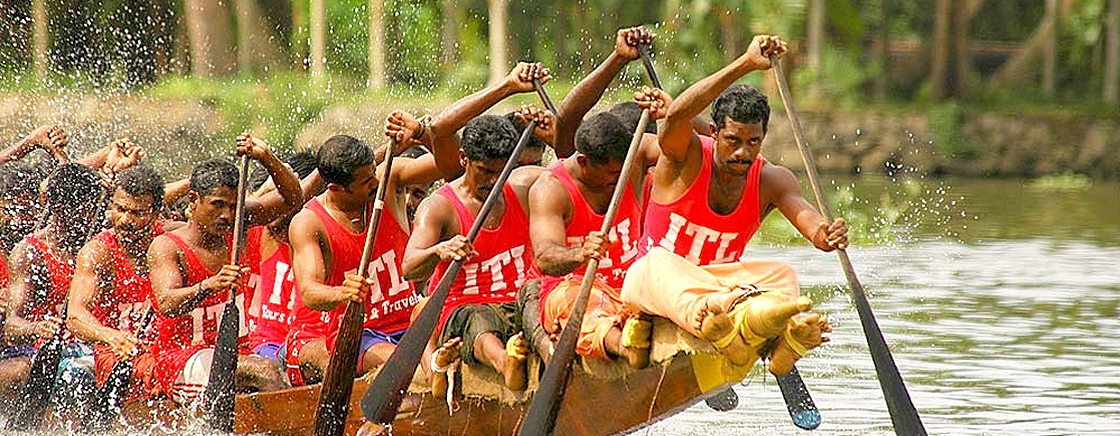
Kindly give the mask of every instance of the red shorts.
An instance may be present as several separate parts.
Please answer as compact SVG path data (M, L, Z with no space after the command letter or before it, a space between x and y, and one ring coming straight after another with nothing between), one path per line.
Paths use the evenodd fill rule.
M326 340L326 336L304 330L294 329L286 336L283 349L280 352L280 356L283 363L285 373L292 386L300 386L307 385L299 365L299 355L305 345L310 342L316 339L321 339Z
M132 378L122 404L128 403L138 400L145 400L159 395L163 392L157 377L156 360L149 350L143 348L140 353L132 358L133 366ZM109 346L103 345L94 345L95 373L98 386L104 386L118 359Z

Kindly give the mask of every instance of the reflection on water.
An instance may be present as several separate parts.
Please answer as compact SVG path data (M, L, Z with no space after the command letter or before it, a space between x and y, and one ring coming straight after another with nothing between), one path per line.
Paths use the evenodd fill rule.
M1044 192L1017 181L944 180L922 182L941 185L947 201L939 203L937 211L961 218L942 220L938 226L917 225L910 241L886 246L854 247L849 252L914 401L930 434L1005 435L1120 435L1120 344L1111 337L1120 327L1120 206L1118 185L1097 183L1085 192ZM856 313L845 292L836 287L845 282L835 257L802 245L795 247L757 247L756 257L785 260L797 266L805 291L832 320L837 329L832 342L798 365L825 419L816 435L894 434ZM701 404L637 434L666 435L708 435L715 424L722 434L808 434L792 426L774 380L759 375L736 389L741 397L739 408L727 413L713 412ZM855 183L857 196L876 195L891 188L889 183L864 177ZM938 220L928 217L908 222L929 224Z

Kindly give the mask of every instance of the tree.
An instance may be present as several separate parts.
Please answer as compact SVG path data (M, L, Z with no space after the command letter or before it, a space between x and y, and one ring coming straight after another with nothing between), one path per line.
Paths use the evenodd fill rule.
M244 74L260 71L264 71L269 67L279 63L282 56L282 50L277 41L277 37L269 30L274 26L270 26L266 23L267 19L262 13L256 0L235 0L234 6L237 14L237 24L238 38L237 55L239 70Z
M40 79L45 78L48 70L48 54L50 41L47 6L46 0L32 0L32 7L33 37L33 61L36 77Z
M384 0L370 0L369 5L369 49L368 66L367 87L375 89L379 89L385 86L386 69L385 68L385 31L383 11L384 5Z
M184 6L189 42L191 73L200 77L209 77L228 74L234 71L234 60L228 48L232 46L231 23L229 13L220 0L185 0Z
M1037 77L1038 69L1048 45L1058 30L1057 24L1060 17L1065 16L1073 5L1074 0L1061 0L1054 10L1047 8L1047 12L1033 33L1024 44L1022 49L1004 64L989 80L994 87L1011 88L1024 85L1033 77Z
M964 96L967 92L971 68L969 29L969 24L972 17L982 4L984 0L938 0L932 46L930 80L930 100L937 101Z
M312 77L320 77L325 74L326 66L326 31L325 0L310 0L310 67Z
M458 54L459 28L463 21L460 16L461 12L458 0L444 0L442 8L442 17L443 21L442 32L441 54L440 58L442 70L446 70L451 68L458 59Z
M1105 63L1102 96L1103 102L1115 104L1120 100L1120 57L1120 0L1110 0L1109 5L1109 11L1107 15L1107 35L1105 47Z
M506 29L507 23L507 16L508 0L487 0L489 12L489 21L490 83L495 83L503 79L509 70L507 33Z

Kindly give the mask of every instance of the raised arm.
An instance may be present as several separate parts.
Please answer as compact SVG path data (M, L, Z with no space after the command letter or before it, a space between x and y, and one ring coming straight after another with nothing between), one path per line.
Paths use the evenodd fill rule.
M659 139L663 156L675 162L683 162L699 150L700 144L699 139L692 128L692 119L698 115L716 99L725 89L747 73L758 70L766 70L771 67L768 55L773 54L783 55L786 50L786 43L778 36L756 35L745 53L720 70L694 84L677 96L668 109L664 124L659 131Z
M606 89L628 63L641 57L636 47L640 44L651 44L655 36L651 31L640 26L635 28L621 29L617 32L614 50L594 71L577 84L563 101L558 109L555 140L553 146L558 158L569 157L575 151L574 138L578 127L587 113L601 98Z
M49 152L60 164L68 161L64 148L68 143L68 138L66 132L58 126L51 125L38 127L26 137L9 147L0 151L0 164L18 160L37 148L41 148Z
M237 155L247 155L252 159L256 160L266 169L277 188L275 192L271 192L257 199L246 201L245 209L247 220L247 227L266 224L299 208L303 203L303 195L300 183L294 172L275 156L263 141L248 134L243 134L237 138Z

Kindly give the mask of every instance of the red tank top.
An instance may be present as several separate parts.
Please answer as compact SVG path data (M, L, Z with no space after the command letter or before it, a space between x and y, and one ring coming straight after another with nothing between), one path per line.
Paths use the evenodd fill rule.
M627 183L612 227L609 232L609 238L615 242L608 251L607 257L600 260L596 276L615 289L621 289L628 267L637 259L639 253L638 244L641 234L640 223L642 208L632 189L631 185ZM570 220L566 227L566 247L581 247L588 233L601 230L604 216L594 211L561 160L548 168L565 188L572 203L572 214ZM542 274L535 265L532 269L534 276L542 279L541 285L542 299L563 280L579 281L586 272L586 264L561 278Z
M24 238L29 244L36 249L43 258L49 273L50 289L38 289L39 294L25 306L27 308L25 319L37 321L48 315L58 317L61 313L62 307L65 303L69 288L74 272L74 265L59 258L56 252L37 236L29 235Z
M152 285L149 277L138 274L133 264L130 263L111 230L105 230L94 237L108 249L113 258L114 270L114 279L111 292L99 292L93 303L92 313L102 325L119 330L128 331L135 331L150 308L152 296ZM158 221L153 227L153 234L157 236L163 232L162 226Z
M153 347L157 355L188 348L212 348L216 342L221 316L229 297L227 292L215 292L206 297L189 313L174 317L169 317L159 314L156 319L156 339ZM183 286L192 286L217 273L206 267L191 246L178 236L172 233L165 233L164 236L173 241L182 252L187 264L187 276L183 281ZM235 301L239 309L239 349L245 355L248 351L245 303L245 286L236 294Z
M512 187L507 183L502 187L505 206L505 212L499 226L493 229L482 228L472 245L478 255L462 263L462 268L451 286L439 323L442 327L455 308L469 304L501 303L515 301L518 290L527 279L527 274L533 264L533 252L529 237L528 219ZM460 234L466 234L473 225L475 218L452 190L451 185L447 184L435 191L449 200L455 209L460 228ZM430 293L434 292L451 262L439 262L429 283Z
M0 255L0 288L5 288L8 286L9 278L9 272L7 264L7 255Z
M255 349L259 345L270 342L283 343L292 323L291 317L294 289L294 278L291 270L290 247L285 243L280 243L275 252L260 264L260 283L249 310L251 316L256 316L255 328L250 333L251 347Z
M262 278L261 269L262 265L261 252L262 240L265 226L254 226L249 229L246 235L245 248L239 264L250 269L249 276L239 293L245 294L245 301L250 302L244 315L249 331L256 331L259 319L259 305L254 305L260 298L258 290Z
M403 278L400 268L408 238L408 234L387 210L381 214L370 263L367 269L369 275L376 283L376 290L371 293L371 301L366 304L366 320L363 326L384 333L394 333L408 328L411 310L419 301L411 283ZM357 273L366 236L365 232L355 233L341 226L326 210L317 197L307 202L305 208L311 210L323 224L329 238L332 260L331 270L324 283L331 286L342 285L346 273ZM315 311L304 306L301 298L294 298L293 313L295 319L293 325L305 331L310 331L326 336L328 349L332 349L346 305L340 305L328 312Z
M651 198L645 215L643 240L640 246L644 252L655 246L660 246L677 254L698 265L718 264L736 261L742 257L747 244L760 225L759 199L758 195L761 170L765 162L761 155L757 156L750 168L740 201L734 211L726 215L718 214L709 207L708 192L712 174L712 165L714 150L714 140L710 137L700 135L703 159L700 170L692 184L680 198L668 204L660 204Z

